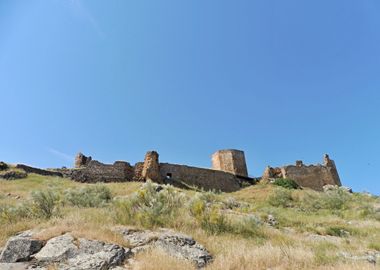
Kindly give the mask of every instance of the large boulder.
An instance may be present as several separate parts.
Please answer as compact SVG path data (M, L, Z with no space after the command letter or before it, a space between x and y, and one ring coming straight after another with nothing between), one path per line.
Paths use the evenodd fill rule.
M121 265L129 254L124 248L113 244L107 244L103 242L93 240L81 239L75 239L69 234L56 237L49 240L44 248L34 256L39 261L41 265L47 265L50 263L55 263L60 270L107 270L115 266Z
M40 250L43 246L43 242L32 238L28 235L20 235L10 238L8 241L0 256L0 262L7 263L23 262L30 260L31 256Z
M60 236L50 239L47 243L35 256L38 261L49 262L57 262L71 258L78 254L78 247L74 243L74 239L69 233L64 235Z
M124 240L128 241L133 253L137 253L148 248L159 248L170 256L172 256L181 259L190 261L200 268L212 261L212 256L205 248L189 236L167 229L163 229L158 231L140 230L136 230L120 227L115 230L123 235Z
M23 262L19 263L0 263L0 269L3 270L26 270L30 269L28 263L24 263ZM35 269L33 270L37 270L39 269Z
M161 235L156 243L156 245L170 255L175 257L193 262L197 267L204 267L208 262L212 261L212 257L208 251L201 245L196 242L192 237L182 234L178 233L168 230Z

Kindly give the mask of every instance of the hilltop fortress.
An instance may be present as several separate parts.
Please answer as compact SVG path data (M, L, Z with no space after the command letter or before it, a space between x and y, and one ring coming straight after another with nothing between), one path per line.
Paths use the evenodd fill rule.
M289 165L277 168L267 167L262 177L258 178L249 177L244 152L239 150L230 149L218 151L212 155L212 165L211 169L159 162L159 153L153 151L147 152L144 161L136 163L133 167L129 162L117 161L113 164L104 164L80 153L76 156L74 169L63 169L55 170L76 181L92 183L95 182L114 182L143 181L150 180L159 183L171 184L180 187L193 187L206 190L218 190L226 192L230 192L238 190L243 186L249 184L254 184L257 180L270 181L277 178L289 178L295 180L300 186L322 191L324 185L336 185L341 186L339 175L334 161L330 159L328 155L325 155L323 165L319 164L315 165L304 165L302 161L297 161L295 165Z

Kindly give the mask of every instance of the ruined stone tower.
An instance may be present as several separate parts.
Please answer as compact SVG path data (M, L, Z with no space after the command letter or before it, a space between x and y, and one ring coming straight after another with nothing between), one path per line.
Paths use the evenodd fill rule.
M227 150L222 150L218 151L212 155L212 169L231 173L239 176L248 177L248 173L245 158L244 152L239 150L229 149Z
M155 182L162 183L162 180L160 175L160 171L159 156L157 152L153 151L150 151L146 153L146 154L142 171L142 177L146 180L150 180Z
M88 165L88 163L93 159L90 157L88 157L83 154L81 152L77 154L75 158L75 162L74 167L76 168L80 168Z

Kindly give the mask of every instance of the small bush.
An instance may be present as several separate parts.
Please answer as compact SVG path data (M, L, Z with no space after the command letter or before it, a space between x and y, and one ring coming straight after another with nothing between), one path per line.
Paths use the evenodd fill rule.
M324 209L333 210L338 210L345 209L348 207L348 203L350 200L350 195L345 191L338 189L339 190L335 190L324 193L320 198L320 203L319 201L320 206Z
M299 186L294 180L285 178L277 178L279 179L275 179L273 183L275 185L280 186L287 189L298 189L299 187Z
M290 190L284 189L278 189L269 197L268 201L270 205L277 207L284 207L284 208L288 207L292 207L293 203L292 193Z
M319 265L323 265L330 264L336 262L337 258L336 252L334 251L338 248L336 246L328 242L319 243L319 244L313 248L314 253L314 257L315 263Z
M221 214L219 210L215 207L211 207L213 208L207 208L202 215L198 217L198 221L200 222L202 229L211 234L219 234L229 232L233 231L232 230L230 223L226 219L225 215Z
M340 227L328 227L326 231L326 233L327 235L341 237L345 237L349 236L350 233L344 228Z
M373 243L375 242L371 243L368 245L368 248L373 250L380 251L380 243Z
M224 202L225 207L228 209L231 209L238 208L242 205L233 197L228 197Z
M174 190L174 188L170 186L165 186L162 190L155 188L158 186L148 181L141 189L126 199L114 201L114 210L115 218L118 223L125 224L141 225L141 226L149 228L159 226L166 226L175 218L179 208L183 205L184 198L181 194Z
M240 235L246 237L255 237L264 238L263 234L260 229L260 221L255 217L244 217L244 218L240 220L235 223L232 223L232 232L235 234Z
M33 214L31 208L24 204L20 204L22 205L13 206L3 205L0 206L0 224L3 223L14 223L19 221L23 219L33 217Z
M105 206L112 198L111 191L107 186L101 185L96 185L92 186L88 186L78 190L74 189L66 191L64 199L67 203L73 206L84 207L98 207Z
M58 215L59 211L59 206L60 198L56 193L51 190L46 190L48 191L38 191L32 192L32 210L35 216L45 218L51 218L53 216Z

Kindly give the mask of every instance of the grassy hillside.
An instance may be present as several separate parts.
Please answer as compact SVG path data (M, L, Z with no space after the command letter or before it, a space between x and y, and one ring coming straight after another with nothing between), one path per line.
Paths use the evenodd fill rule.
M151 183L117 183L93 185L76 183L66 179L29 175L27 179L8 181L0 180L0 246L4 245L8 237L19 231L34 228L46 229L39 234L40 239L47 239L68 231L79 236L127 245L111 228L118 225L127 225L144 228L169 227L190 235L202 244L215 256L215 261L206 269L374 269L374 266L363 260L355 260L345 257L356 256L364 256L366 252L380 251L380 199L364 194L350 194L342 190L320 193L309 190L291 190L267 184L260 184L246 188L234 193L198 192L167 187L161 190ZM191 265L172 258L166 258L156 251L138 254L135 269L192 269ZM270 226L267 221L270 217Z

